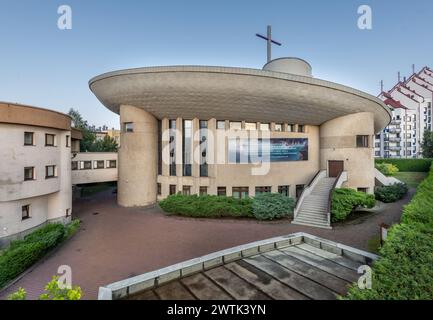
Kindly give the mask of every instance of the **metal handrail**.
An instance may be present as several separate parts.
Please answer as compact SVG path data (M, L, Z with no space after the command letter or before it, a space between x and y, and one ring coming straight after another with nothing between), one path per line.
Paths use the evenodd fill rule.
M296 204L295 206L294 213L296 213L299 205L300 205L300 199L302 199L304 192L309 189L318 176L323 170L319 170L310 181L306 187L304 187L304 188L299 196L296 200ZM295 215L296 217L296 214Z
M310 187L313 182L317 177L320 173L321 171L320 169L310 181L307 185L302 191L300 195L297 199L296 202L296 207L298 204L299 199L301 199L303 194L308 187Z

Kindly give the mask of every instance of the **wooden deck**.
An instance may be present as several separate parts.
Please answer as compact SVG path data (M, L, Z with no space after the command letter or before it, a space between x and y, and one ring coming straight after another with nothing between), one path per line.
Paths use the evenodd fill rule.
M329 300L336 299L338 295L344 295L349 285L357 280L359 276L357 272L360 263L315 247L302 242L302 244L282 248L239 260L192 275L143 292L127 298L131 300L152 300L156 299L169 300L248 300L252 299L261 300L304 300L308 299L321 300Z

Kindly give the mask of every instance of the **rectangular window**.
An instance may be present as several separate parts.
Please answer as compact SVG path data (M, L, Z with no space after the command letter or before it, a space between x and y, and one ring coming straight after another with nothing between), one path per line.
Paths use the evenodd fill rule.
M290 187L289 185L286 185L282 186L278 186L278 193L282 194L283 195L288 197L289 195L289 191Z
M72 161L71 164L71 170L78 170L78 161Z
M157 149L158 155L158 175L162 175L162 136L162 121L160 120L158 120L158 147L157 145L158 151Z
M55 146L55 135L53 134L45 134L45 146Z
M30 205L26 205L22 206L22 220L25 220L30 218Z
M242 122L238 122L230 121L230 129L233 130L241 130L242 128Z
M66 210L66 215L65 213L66 217L72 216L71 215L71 209L69 208L67 209Z
M287 132L294 132L295 125L291 124L288 124L287 127Z
M169 120L169 136L170 134L169 140L170 160L169 168L169 172L170 176L176 176L176 125L176 120L172 119L173 120Z
M257 130L257 123L250 122L246 122L245 125L245 130Z
M226 196L226 187L218 187L217 190L217 195L220 196Z
M368 189L370 188L359 187L361 188L357 188L357 191L361 192L368 193Z
M187 196L191 195L191 186L183 186L182 189L182 194Z
M66 147L70 147L70 136L68 135L66 135Z
M57 177L56 176L56 166L54 165L49 165L51 166L46 166L46 179L51 178Z
M200 177L207 177L208 175L208 166L207 155L208 141L207 143L208 137L208 122L203 120L200 120L199 124L200 130L200 165L199 169L200 173Z
M298 132L301 133L305 133L305 125L298 125Z
M169 194L171 195L175 195L176 193L176 185L169 185Z
M192 120L183 120L183 138L182 136L183 141L182 145L183 149L183 156L182 160L183 166L183 176L191 176L192 174L192 124Z
M124 132L126 133L130 133L134 131L133 128L133 123L131 122L125 122L124 125Z
M104 169L104 160L96 160L98 161L94 161L94 168L97 169Z
M265 193L270 193L271 191L271 187L269 186L257 186L259 187L255 187L255 195L257 195Z
M26 181L35 180L35 176L34 174L35 172L34 167L27 167L25 168L24 169L24 181Z
M275 131L280 132L281 132L283 128L283 124L275 124L274 129Z
M157 183L157 195L161 195L162 193L161 183Z
M109 168L116 168L117 164L117 161L115 160L107 160L107 162L106 167Z
M269 131L270 129L270 124L268 123L260 123L260 130L263 131Z
M92 169L92 162L90 161L81 161L80 164L80 170L88 170Z
M34 146L34 133L32 132L24 132L24 145L27 146Z
M299 198L301 196L303 189L304 191L304 186L303 184L301 185L296 185L296 198Z
M247 187L233 187L232 190L232 196L237 199L244 199L249 197L249 188Z
M369 146L369 136L367 135L357 135L356 138L356 144L357 148L368 148Z
M225 121L223 120L218 120L217 123L217 129L223 129L224 131L225 127Z
M200 186L199 194L202 196L205 195L207 195L207 187L205 186Z

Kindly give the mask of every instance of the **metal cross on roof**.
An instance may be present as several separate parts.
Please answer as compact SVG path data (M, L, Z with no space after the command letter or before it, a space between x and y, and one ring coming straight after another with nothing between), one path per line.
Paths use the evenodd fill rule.
M263 39L267 41L267 62L271 61L272 59L271 54L271 50L272 44L277 44L275 45L281 46L282 44L272 39L272 29L270 25L268 25L267 28L267 37L264 36L260 34L256 34L256 36Z

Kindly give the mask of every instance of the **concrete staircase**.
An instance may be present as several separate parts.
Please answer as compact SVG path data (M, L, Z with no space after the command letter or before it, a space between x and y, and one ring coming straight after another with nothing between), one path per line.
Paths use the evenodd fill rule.
M311 191L311 193L304 198L300 204L298 212L292 223L302 225L317 227L322 228L331 229L330 223L328 220L328 205L329 195L335 182L336 178L322 177L316 184Z

